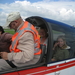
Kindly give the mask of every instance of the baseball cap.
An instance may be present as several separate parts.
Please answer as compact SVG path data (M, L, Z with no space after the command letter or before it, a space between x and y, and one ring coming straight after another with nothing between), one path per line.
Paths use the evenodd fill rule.
M6 21L6 26L10 26L9 25L11 22L16 20L20 18L21 17L19 12L13 12L9 14Z

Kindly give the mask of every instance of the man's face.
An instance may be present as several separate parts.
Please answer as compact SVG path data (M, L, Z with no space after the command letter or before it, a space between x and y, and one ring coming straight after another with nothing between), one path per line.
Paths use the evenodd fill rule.
M17 28L17 22L16 21L12 21L9 25L9 28L12 29L16 30Z

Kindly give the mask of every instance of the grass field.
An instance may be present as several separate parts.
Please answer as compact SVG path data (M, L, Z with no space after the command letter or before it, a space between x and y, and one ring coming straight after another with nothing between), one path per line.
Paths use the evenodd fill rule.
M16 32L12 29L4 29L4 31L10 33L10 34L14 34Z
M12 29L4 29L4 31L10 33L10 34L14 34L16 32ZM58 34L62 32L54 31L52 32L56 34L57 33Z

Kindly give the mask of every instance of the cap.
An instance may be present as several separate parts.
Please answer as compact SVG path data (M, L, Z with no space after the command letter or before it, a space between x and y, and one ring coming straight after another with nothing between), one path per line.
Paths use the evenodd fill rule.
M11 22L16 20L20 18L21 17L19 12L13 12L9 14L6 21L6 26L8 26Z

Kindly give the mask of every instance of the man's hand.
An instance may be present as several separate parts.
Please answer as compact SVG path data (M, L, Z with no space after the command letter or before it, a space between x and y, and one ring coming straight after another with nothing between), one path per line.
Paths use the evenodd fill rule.
M8 53L6 52L0 52L0 56L3 58L1 59L8 60L8 56L7 58Z

